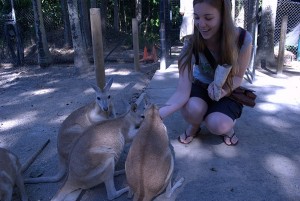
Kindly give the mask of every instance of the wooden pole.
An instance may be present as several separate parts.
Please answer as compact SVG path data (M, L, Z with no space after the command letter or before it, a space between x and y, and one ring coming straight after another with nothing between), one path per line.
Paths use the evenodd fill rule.
M90 15L91 27L92 37L93 53L95 69L96 77L97 84L99 88L103 89L105 85L105 73L104 62L103 43L102 38L101 19L100 8L90 8Z
M139 54L139 44L138 27L138 22L136 18L133 18L132 21L132 30L133 42L134 58L134 66L136 71L140 71Z
M284 62L284 56L285 44L286 38L287 26L288 16L284 16L282 20L281 29L280 41L279 44L278 59L277 74L282 74Z

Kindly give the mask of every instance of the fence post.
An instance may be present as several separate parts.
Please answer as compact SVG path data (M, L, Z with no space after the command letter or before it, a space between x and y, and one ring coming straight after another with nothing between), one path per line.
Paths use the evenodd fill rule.
M98 8L90 8L90 13L91 29L92 37L93 53L96 77L97 84L99 88L103 89L105 85L105 72L104 63L103 46L102 35L101 22L101 18L100 9Z
M140 71L139 54L139 44L138 27L138 22L136 18L132 18L132 29L133 43L134 59L134 63L135 69L136 71Z
M281 27L281 32L279 45L278 58L277 74L282 74L284 62L284 56L285 44L286 38L287 26L288 16L283 16Z
M297 57L297 61L300 61L300 35L299 33L298 44Z

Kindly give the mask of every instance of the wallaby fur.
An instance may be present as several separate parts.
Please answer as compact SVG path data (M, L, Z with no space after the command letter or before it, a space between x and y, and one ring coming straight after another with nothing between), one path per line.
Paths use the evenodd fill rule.
M111 87L113 82L113 78L110 78L108 82L102 90L95 85L91 85L95 91L96 95L95 101L74 111L65 119L60 128L58 133L57 142L57 149L58 153L59 161L58 173L54 176L31 178L25 179L25 183L40 183L57 182L61 180L66 173L67 169L67 164L70 151L76 141L81 135L85 129L94 124L108 119L115 118L115 112L113 103L111 95L109 91Z
M116 198L128 191L128 186L118 191L115 188L114 181L115 165L119 158L124 148L125 143L131 141L135 135L144 117L137 112L137 105L133 104L130 111L114 119L107 120L90 126L80 137L74 145L70 154L68 166L68 175L62 187L52 199L52 201L62 201L67 197L71 200L76 200L78 195L77 193L85 189L91 188L103 182L105 183L108 199L111 200Z
M28 159L24 165L21 165L19 159L15 154L8 150L3 148L0 148L0 200L3 201L11 201L12 199L13 189L15 185L18 187L20 194L21 200L24 201L28 201L28 198L25 189L22 175L34 161L38 155L39 155L49 142L51 140L47 140L45 144Z
M166 189L166 196L170 197L173 191L180 186L181 186L184 179L182 178L171 188L171 180L174 168L174 156L169 146L170 146L169 140L166 127L160 117L158 107L153 104L147 106L145 113L145 118L131 145L126 159L125 166L126 177L130 188L130 197L134 194L133 201L150 201L160 194Z

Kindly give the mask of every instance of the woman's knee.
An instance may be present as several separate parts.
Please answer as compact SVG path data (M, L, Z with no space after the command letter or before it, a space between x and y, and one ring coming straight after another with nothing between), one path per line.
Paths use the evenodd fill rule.
M202 119L206 112L207 111L207 107L206 103L202 100L198 98L190 98L188 102L184 105L181 111L182 114L185 119L194 119L192 118Z
M207 129L214 134L220 135L224 134L228 132L232 129L234 125L234 121L228 116L222 113L215 112L210 114L206 117L205 122Z

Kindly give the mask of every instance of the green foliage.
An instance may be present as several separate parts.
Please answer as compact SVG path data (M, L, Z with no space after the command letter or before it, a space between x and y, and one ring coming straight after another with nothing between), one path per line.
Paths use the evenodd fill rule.
M172 16L171 27L169 28L174 28L172 29L180 27L182 21L182 17L179 12L179 5L173 5L171 6Z
M159 39L160 19L159 20L160 8L160 0L151 0L147 1L142 1L142 18L139 24L141 39L144 43L158 43ZM129 0L121 0L117 1L113 0L97 0L96 2L98 7L105 10L106 16L106 27L112 28L114 24L114 3L119 2L119 10L118 14L120 22L119 23L120 28L119 31L124 33L131 34L132 24L132 20L135 16L135 1ZM61 4L60 0L40 0L42 4L42 9L46 31L53 31L64 28L63 27L61 8ZM32 35L34 32L34 17L32 4L32 0L14 0L14 5L16 12L17 21L21 27L22 34ZM170 4L172 12L172 17L171 28L179 28L181 21L181 17L179 13L179 0L174 0L173 4ZM5 7L10 12L10 0L0 0L0 16L3 12ZM105 8L101 6L107 1ZM87 0L88 4L91 1ZM167 16L169 13L166 13Z
M53 29L53 27L58 27L63 23L62 20L61 13L61 9L59 0L43 0L42 3L42 10L44 19L46 22L46 24L51 24L51 29Z

